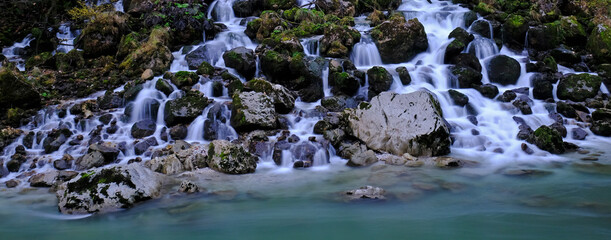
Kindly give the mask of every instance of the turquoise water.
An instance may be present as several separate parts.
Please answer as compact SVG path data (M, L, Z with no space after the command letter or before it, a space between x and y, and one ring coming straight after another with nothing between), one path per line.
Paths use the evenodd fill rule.
M543 164L528 166L511 166L491 171L484 166L450 170L435 169L430 167L410 168L378 164L372 167L355 169L342 166L341 160L324 169L302 170L282 170L260 167L257 173L244 176L232 176L206 171L182 176L196 181L198 185L207 189L204 193L186 195L174 193L176 183L170 183L165 197L147 202L129 210L102 215L72 217L58 214L55 196L46 189L20 190L0 189L0 239L127 239L391 239L611 239L611 167L607 165L593 165L589 162L578 160L572 162ZM351 202L343 198L342 192L367 184L385 187L387 199ZM508 176L503 173L510 169L538 169L547 173L525 176Z

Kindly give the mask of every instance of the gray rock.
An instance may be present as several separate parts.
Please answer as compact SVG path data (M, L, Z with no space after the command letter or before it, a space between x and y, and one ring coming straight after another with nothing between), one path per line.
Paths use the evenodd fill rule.
M348 166L357 167L364 166L368 166L377 162L378 162L378 159L374 151L369 150L367 151L358 153L352 156L347 163Z
M572 139L577 140L584 140L588 134L586 131L580 128L574 128L571 130L572 134Z
M92 168L97 167L103 166L105 163L104 157L101 152L94 151L88 153L81 157L77 159L76 164L76 170L84 170Z
M293 92L281 85L277 84L273 84L269 82L262 79L255 79L246 83L246 87L256 92L264 93L272 98L274 103L275 109L278 113L285 114L290 112L294 108L295 104L296 96Z
M276 127L277 117L272 98L263 93L253 92L243 92L241 93L236 93L233 97L233 106L231 120L231 125L238 131L248 131L258 129L272 129Z
M210 143L208 151L207 163L210 168L216 171L231 174L242 174L255 172L257 165L257 158L246 151L242 146L231 143L225 140L216 140Z
M51 171L47 172L39 173L37 174L32 176L28 181L32 187L51 187L56 184L55 183L59 175L58 171Z
M164 120L168 126L172 126L183 123L184 124L189 124L196 118L201 115L203 111L208 104L208 100L201 92L197 91L188 91L185 96L178 99L167 101L164 111Z
M143 138L151 135L156 132L155 131L157 126L155 122L149 119L139 121L132 125L131 132L132 137L137 138Z
M227 67L233 68L247 80L253 78L255 74L256 68L256 62L254 52L253 50L243 47L237 47L225 52L223 55L223 58Z
M153 158L145 163L146 167L156 172L171 175L194 170L198 168L203 168L206 166L207 152L207 145L201 145L195 144L189 146L186 142L180 141L173 145L174 154Z
M385 199L384 193L385 194L386 193L384 189L377 187L369 186L365 186L358 189L347 191L346 194L350 200L367 199Z
M189 181L185 181L187 180L181 182L178 192L189 193L195 193L200 191L199 187L194 183Z
M498 55L489 60L487 64L488 76L491 82L500 84L505 85L516 84L517 81L521 74L521 69L520 65L517 60L514 59L505 55Z
M137 164L131 164L123 166L108 168L102 168L82 173L80 176L60 185L56 194L59 202L58 205L60 211L65 214L103 213L130 207L137 203L150 199L159 197L161 190L161 180L155 173Z
M150 147L159 145L155 137L151 137L139 142L134 145L134 150L137 155L139 155L145 153Z
M349 125L353 136L358 138L365 143L370 149L389 152L398 155L408 153L414 156L438 156L450 153L450 147L449 129L442 117L439 103L431 93L424 91L418 91L408 94L384 93L372 99L369 105L363 104L358 108L347 112Z

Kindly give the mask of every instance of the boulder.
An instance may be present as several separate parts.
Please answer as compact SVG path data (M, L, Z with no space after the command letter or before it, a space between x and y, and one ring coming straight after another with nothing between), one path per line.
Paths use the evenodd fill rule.
M360 81L351 74L347 72L333 72L329 77L329 85L333 87L331 90L333 94L345 94L349 96L355 95L358 91L360 87Z
M49 133L47 135L43 142L43 147L45 151L46 154L51 153L56 151L65 143L66 143L69 137L72 136L72 132L68 129L63 128L65 129L54 129Z
M35 175L34 175L28 179L28 182L30 182L30 186L35 187L51 187L56 184L55 183L59 175L59 171L51 171L47 172L39 173Z
M272 129L276 127L277 115L274 106L274 100L269 96L263 93L257 92L243 92L233 94L233 104L231 120L231 125L238 131L249 131L257 129Z
M255 74L256 68L256 61L254 51L250 49L243 47L238 47L227 51L223 54L223 58L227 67L233 68L247 80L253 78Z
M395 69L399 76L400 80L403 85L409 85L411 82L411 77L406 67L398 67Z
M58 206L61 213L68 214L103 213L131 207L135 204L150 199L160 197L162 183L158 176L151 171L137 164L127 165L109 168L103 168L81 173L80 176L60 185L56 193L58 200Z
M157 126L155 122L149 119L147 119L134 123L131 128L131 134L133 138L143 138L151 135L156 132L156 128Z
M157 90L162 92L167 96L169 96L174 90L168 81L163 79L159 79L156 81L155 88Z
M592 125L590 128L593 133L600 136L607 136L605 137L611 136L611 110L607 109L598 109L592 113Z
M20 74L13 72L6 68L5 68L0 71L0 109L17 108L27 109L32 108L38 108L41 104L41 99L40 95L31 84L27 83Z
M140 47L128 55L119 66L127 76L138 77L147 69L151 69L155 75L161 75L169 68L173 60L173 56L172 53L168 47L170 38L169 29L167 28L154 28L149 35L148 41L140 45Z
M150 137L146 139L138 142L135 144L134 145L134 150L136 155L140 155L146 152L150 147L156 146L159 144L158 143L155 137Z
M296 95L291 91L281 85L273 84L262 79L254 79L248 82L247 82L245 87L250 89L256 92L264 93L272 98L276 112L283 114L287 114L295 107L295 103Z
M451 88L448 92L455 105L457 105L463 107L468 104L469 100L468 96L458 91L452 89Z
M206 167L207 154L208 146L196 144L192 145L182 141L177 141L176 144L172 145L172 149L173 153L168 155L155 157L143 164L148 168L156 172L171 175ZM180 145L185 146L183 150Z
M166 104L164 111L164 117L165 121L168 126L174 126L178 124L189 124L196 118L201 114L208 104L208 100L201 92L197 91L188 91L186 95L180 98L168 101Z
M454 66L449 67L450 72L450 76L453 80L455 86L461 88L473 88L482 85L482 80L483 76L480 72L470 67Z
M488 77L491 82L496 83L503 85L511 85L516 84L521 74L521 69L520 65L517 60L505 55L498 55L489 60L487 64Z
M175 73L171 76L171 81L177 88L181 89L189 89L195 84L199 82L200 78L195 72L183 71L179 71Z
M450 144L449 129L442 114L438 101L431 93L424 91L417 91L409 94L382 93L372 99L370 104L361 104L358 108L347 112L347 117L351 134L365 143L370 149L389 152L396 155L401 155L408 153L414 156L436 156L448 154L450 150Z
M86 25L82 32L76 40L76 48L83 49L85 56L93 58L105 55L114 55L117 51L118 45L123 35L127 33L129 27L127 21L129 17L117 12L106 12L100 14Z
M548 152L556 154L560 154L565 152L565 150L562 137L559 132L547 126L542 126L535 130L532 136L532 142L539 148Z
M323 37L319 41L320 52L321 56L328 57L339 58L348 57L351 51L353 46L360 41L361 36L359 31L349 26L344 26L335 24L331 24L325 28Z
M246 151L242 146L230 143L229 141L223 140L215 140L209 144L207 163L210 168L219 172L231 174L243 174L255 172L257 165L257 158Z
M317 9L321 10L327 14L331 14L340 18L347 17L352 17L356 14L356 9L355 5L356 1L342 0L315 0L314 3Z
M598 60L604 63L610 61L611 61L611 28L605 26L601 24L595 27L592 31L588 39L586 47L594 56Z
M548 81L546 78L541 76L543 74L535 74L531 79L531 84L533 87L533 96L535 99L544 100L548 99L553 98L553 87L552 82Z
M368 150L364 152L360 152L351 156L349 160L346 165L354 167L368 166L377 162L378 162L378 158L375 153L371 150Z
M557 96L559 99L568 100L579 102L582 102L589 98L595 97L598 93L600 89L602 81L602 78L598 76L588 74L587 72L582 74L575 74L566 76L561 79L557 87Z
M503 24L503 42L508 44L511 48L516 49L522 50L524 43L527 31L529 30L529 26L527 21L523 16L517 15L512 15L508 16Z
M260 42L261 42L266 38L270 37L272 33L277 29L282 31L283 30L287 30L282 26L286 25L285 19L284 21L279 14L273 11L266 11L261 14L260 18L248 22L247 26L244 32L247 36Z
M384 63L399 63L408 61L417 54L426 51L428 48L428 41L424 27L417 19L411 19L407 22L402 14L394 14L389 20L384 22L377 26L371 31L371 35L380 53L382 59Z
M389 90L393 82L393 78L391 74L383 67L375 66L370 69L367 72L368 79L369 83L369 91L371 92L370 97L372 97L382 92Z

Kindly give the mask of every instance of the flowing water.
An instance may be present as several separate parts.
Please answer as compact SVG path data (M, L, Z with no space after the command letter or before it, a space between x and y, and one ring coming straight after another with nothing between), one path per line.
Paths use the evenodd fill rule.
M0 219L13 219L0 223L0 236L23 238L59 239L67 235L84 237L88 239L129 238L161 239L200 236L215 239L241 238L254 239L285 238L305 239L320 238L383 238L522 239L553 239L562 238L609 239L611 219L611 170L607 165L593 164L580 161L582 154L553 155L530 146L536 153L529 155L520 148L524 142L516 139L518 124L511 118L518 115L533 129L554 122L548 116L548 105L542 101L532 100L533 115L523 115L502 103L484 97L474 89L460 89L470 100L471 108L455 106L447 93L455 84L448 75L448 65L443 64L444 48L452 41L446 37L456 27L468 28L463 19L468 9L443 1L412 0L404 2L398 9L408 18L417 17L424 26L429 40L429 49L407 62L399 64L383 64L377 49L368 33L371 28L363 16L355 19L362 37L349 56L359 70L365 71L373 66L385 66L395 78L391 91L403 94L426 88L437 96L445 117L452 127L452 157L479 161L479 166L453 170L395 167L378 164L365 168L350 168L345 166L346 161L335 156L333 147L309 142L308 137L320 137L313 133L313 125L322 118L315 113L320 101L314 103L296 102L296 109L283 116L288 120L290 134L301 139L282 153L282 162L277 166L273 161L271 148L266 156L262 156L256 173L242 176L223 175L206 169L184 175L204 188L207 192L188 196L172 194L143 204L127 211L97 216L64 216L57 212L55 196L44 189L31 189L24 182L15 190L0 188ZM27 150L29 155L39 156L37 172L49 170L53 167L45 163L69 154L79 156L86 152L91 133L102 123L98 116L77 121L70 111L73 106L102 96L98 93L86 98L41 110L36 120L21 128L33 134L31 138L22 137L6 148L3 158L8 159L15 151L15 147L31 140L31 146ZM152 120L156 125L155 139L160 149L172 140L161 138L165 127L163 112L166 101L181 97L183 93L172 85L174 91L168 95L154 89L158 77L145 83L136 97L124 107L109 112L116 121L115 134L103 134L102 140L124 145L127 150L120 153L121 164L139 155L135 153L130 132L132 124L142 120ZM216 0L210 6L208 17L225 24L228 29L211 40L173 53L175 58L170 71L189 71L184 55L203 47L210 64L225 69L222 53L240 45L254 50L257 45L244 34L245 27L233 13L231 0ZM230 112L224 102L231 101L225 88L221 96L213 97L213 82L203 79L193 87L214 101L188 127L187 141L204 143L212 139L235 139L239 136L229 124ZM475 53L483 67L483 83L490 83L485 68L487 59L498 54L511 56L520 62L522 73L516 85L499 87L500 92L521 87L529 87L531 74L524 71L529 60L523 52L513 52L504 47L499 50L491 36L478 36L465 50ZM64 144L53 154L44 154L42 144L50 129L66 128L84 137L83 143L74 145ZM387 189L387 200L363 202L345 202L340 193L364 185L375 185ZM606 148L611 142L609 138L597 137L585 128L589 135L585 141L572 140L570 134L564 141L576 143L598 158L601 164L609 164L610 155ZM303 152L306 148L313 149L313 167L299 170L292 168L294 161L304 159ZM307 55L318 56L319 35L301 40ZM395 69L402 66L409 70L412 80L410 85L403 86ZM324 96L332 96L328 83L328 68L323 71ZM206 127L217 128L215 136L207 139L204 134ZM533 174L513 176L522 169L531 169ZM16 178L27 169L19 173L11 173L0 181ZM579 124L570 120L566 125L568 131ZM570 73L574 70L560 66L561 72ZM471 123L468 116L474 116L479 124ZM245 81L234 69L227 70ZM367 82L359 91L366 94ZM270 141L275 142L278 136L271 136Z

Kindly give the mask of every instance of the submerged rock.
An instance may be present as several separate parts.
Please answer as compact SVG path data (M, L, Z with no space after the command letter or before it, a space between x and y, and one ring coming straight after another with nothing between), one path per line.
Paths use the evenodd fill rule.
M103 213L131 207L135 204L150 199L159 197L161 190L161 182L159 177L154 173L138 164L128 164L130 165L108 168L103 168L81 173L80 176L60 185L56 194L59 202L58 205L59 209L62 213L69 214Z
M386 191L385 190L379 187L367 186L365 186L355 190L347 191L346 194L350 200L367 199L385 199L384 193L385 195Z
M252 155L243 148L242 146L231 143L225 140L215 140L209 144L207 163L210 168L219 172L231 174L243 174L256 172L255 171L257 164L257 157Z
M408 94L383 93L373 98L370 104L361 104L358 109L349 110L347 117L351 134L366 143L368 147L374 150L389 152L398 155L408 153L414 156L438 156L450 153L450 144L449 129L442 117L439 103L431 93L424 91L418 91Z

